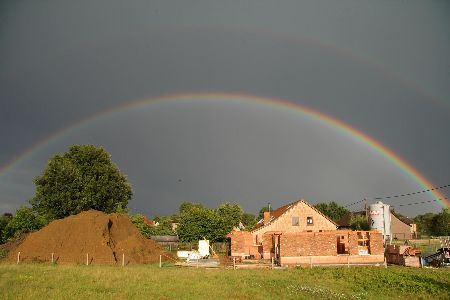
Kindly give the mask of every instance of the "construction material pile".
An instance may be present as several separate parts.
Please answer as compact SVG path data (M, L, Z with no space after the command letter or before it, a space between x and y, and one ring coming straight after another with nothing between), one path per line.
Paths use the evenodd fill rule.
M417 249L407 245L400 245L402 246L394 245L386 245L386 262L389 264L393 264L412 267L421 267L420 257L421 253L420 249Z
M94 210L90 210L79 214L54 221L42 229L27 236L23 242L9 252L8 261L52 262L62 264L113 264L150 263L158 262L161 250L154 241L144 238L130 220L127 214L107 214Z

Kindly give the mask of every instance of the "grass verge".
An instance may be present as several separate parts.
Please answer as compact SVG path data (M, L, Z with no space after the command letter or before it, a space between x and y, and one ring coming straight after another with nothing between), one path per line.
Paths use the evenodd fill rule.
M168 267L160 269L154 265L140 265L123 267L103 266L68 266L37 264L24 264L20 265L2 264L0 268L0 299L41 299L45 298L84 299L90 298L101 299L143 298L160 299L387 299L391 298L404 299L450 299L450 269L416 269L401 267L388 267L318 268L308 269L262 270L195 269Z

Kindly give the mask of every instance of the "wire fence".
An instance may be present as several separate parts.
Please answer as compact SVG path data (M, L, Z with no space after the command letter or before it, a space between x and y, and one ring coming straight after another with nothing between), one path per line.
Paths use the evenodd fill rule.
M91 265L107 265L126 266L134 264L152 264L159 263L160 265L169 263L170 262L177 262L174 258L169 255L162 253L155 255L140 255L123 253L114 255L110 255L86 253L81 254L65 253L49 253L45 255L36 255L32 253L22 252L17 252L15 255L16 264L25 263L39 263L60 264Z

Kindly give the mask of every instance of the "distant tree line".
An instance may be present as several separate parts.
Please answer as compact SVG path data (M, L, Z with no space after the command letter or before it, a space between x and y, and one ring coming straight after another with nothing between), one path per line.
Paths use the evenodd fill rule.
M184 242L190 242L197 241L201 239L207 239L214 242L219 241L225 241L227 234L235 228L242 230L250 230L256 223L256 219L254 215L248 213L244 213L242 209L238 204L228 203L223 203L217 208L209 208L199 203L185 202L179 206L179 214L165 217L155 217L153 221L159 224L146 224L144 216L139 214L131 216L131 220L142 233L145 236L149 237L153 235L178 235L179 239Z
M127 213L127 206L132 196L132 189L125 176L111 160L109 153L102 148L91 145L72 145L67 152L53 156L48 162L43 174L35 178L36 194L30 201L31 207L22 207L18 209L15 215L7 214L0 216L0 244L22 233L37 230L54 220L59 219L91 209L94 209L108 213L116 212ZM167 216L158 216L153 219L159 226L148 224L146 217L140 214L129 216L132 221L144 236L177 234L182 241L190 242L205 238L214 241L224 241L226 235L234 228L249 230L262 218L265 211L270 211L269 207L260 208L258 219L254 214L245 213L238 204L224 203L215 208L208 208L199 203L185 202L180 205L178 214ZM423 235L433 235L437 236L450 235L450 209L444 209L440 214L426 213L413 219L417 223L419 232ZM328 203L320 203L314 206L332 220L336 222L349 213L348 209L333 202ZM356 230L368 230L369 226L365 217L355 215L350 218L350 227Z
M416 216L413 221L417 224L417 229L422 235L431 236L450 236L450 209L445 207L440 213L436 214L432 213L428 213Z

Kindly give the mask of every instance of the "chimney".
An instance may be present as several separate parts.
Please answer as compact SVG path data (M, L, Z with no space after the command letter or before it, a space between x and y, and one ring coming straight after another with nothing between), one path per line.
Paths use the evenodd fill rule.
M264 225L268 224L270 221L270 213L271 212L267 211L265 212L264 213Z

